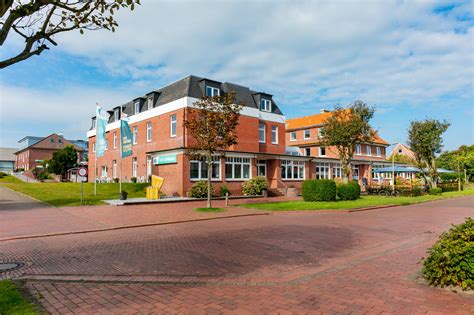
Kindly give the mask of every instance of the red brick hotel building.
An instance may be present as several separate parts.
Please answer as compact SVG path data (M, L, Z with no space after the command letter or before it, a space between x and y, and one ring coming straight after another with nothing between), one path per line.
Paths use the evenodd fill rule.
M216 191L223 185L227 186L233 194L240 194L242 182L256 176L264 176L268 179L272 193L276 193L290 187L300 188L303 179L337 176L336 172L329 171L322 177L319 163L337 160L331 153L324 157L316 153L317 138L315 137L319 124L303 123L306 119L296 124L291 120L287 121L270 94L255 91L243 86L193 76L189 76L160 89L152 91L121 106L122 112L128 115L133 137L133 155L122 160L122 181L130 181L130 177L135 177L140 181L146 181L148 176L152 174L163 177L165 181L162 189L165 194L185 196L190 187L197 181L206 179L207 172L205 163L189 159L185 152L187 145L191 139L183 125L186 115L186 108L204 96L211 96L222 93L236 92L236 101L244 103L238 128L238 143L215 158L212 168L212 178ZM96 173L98 180L108 182L119 176L120 151L120 105L111 110L106 130L107 148L103 157L97 157ZM369 165L374 161L384 161L386 142L380 139L378 144L370 147L374 155L361 157L359 165ZM93 117L91 129L87 133L89 140L89 180L94 181L95 139L95 117ZM359 166L359 178L369 172L363 166ZM306 129L310 129L310 138L316 141L308 141Z

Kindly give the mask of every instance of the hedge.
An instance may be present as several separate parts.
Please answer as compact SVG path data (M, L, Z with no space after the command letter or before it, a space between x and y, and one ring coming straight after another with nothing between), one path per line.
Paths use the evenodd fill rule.
M455 224L449 231L442 234L439 239L428 251L429 255L423 262L424 266L422 271L424 276L431 285L440 286L444 287L449 285L460 286L463 290L470 289L474 289L474 220L468 217L465 222L456 226Z
M347 183L342 183L337 186L337 193L338 197L342 200L355 200L360 198L360 185L355 181L351 181Z
M428 192L429 195L441 195L442 191L442 189L440 188L430 188Z
M326 179L320 179L316 180L305 180L302 185L302 196L305 201L335 201L337 193L336 183L332 180Z
M189 197L198 198L207 198L208 192L207 184L208 185L207 181L201 181L197 182L190 188L188 193ZM215 194L214 193L214 190L211 184L211 195Z
M244 182L242 185L242 193L245 195L261 195L263 192L263 190L268 188L268 182L266 178L261 176L258 176Z

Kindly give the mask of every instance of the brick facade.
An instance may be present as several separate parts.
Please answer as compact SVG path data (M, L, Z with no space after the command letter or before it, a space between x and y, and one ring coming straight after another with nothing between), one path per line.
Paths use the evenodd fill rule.
M42 166L42 161L48 160L52 158L53 153L67 146L71 146L75 147L78 152L78 160L83 160L84 156L84 150L65 139L61 136L57 134L53 134L37 142L32 145L15 152L15 169L24 169L25 171L32 170L39 167L40 169Z

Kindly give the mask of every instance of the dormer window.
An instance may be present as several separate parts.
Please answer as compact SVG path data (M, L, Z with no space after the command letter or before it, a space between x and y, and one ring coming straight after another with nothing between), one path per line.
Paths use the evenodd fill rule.
M138 114L140 111L140 102L138 101L137 100L134 104L134 114Z
M148 110L152 109L153 107L153 97L152 99L151 97L147 99L147 106Z
M96 119L92 119L92 129L95 129L96 127Z
M261 99L260 104L260 110L262 111L271 112L271 101L267 99Z
M206 96L209 97L219 96L220 94L220 89L214 87L208 86L206 86Z
M118 121L119 119L119 112L117 109L114 113L114 121Z

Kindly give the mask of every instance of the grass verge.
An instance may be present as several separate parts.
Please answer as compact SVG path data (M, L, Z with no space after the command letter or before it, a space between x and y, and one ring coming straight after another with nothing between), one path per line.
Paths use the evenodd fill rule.
M195 211L202 212L212 212L216 213L220 212L224 212L226 210L223 208L208 208L202 207L204 208L196 208Z
M0 177L0 183L22 183L22 181L15 177L11 175L7 175L3 177Z
M9 280L0 280L0 314L4 315L23 314L27 315L34 314L39 314L35 306L29 303L20 293L13 283Z
M468 189L463 191L447 192L437 196L427 195L416 197L391 197L369 196L361 196L359 200L349 201L321 202L289 201L279 202L245 204L239 205L243 207L271 211L283 211L306 210L327 210L350 209L390 205L408 205L430 201L470 195L474 195L474 189Z
M18 183L5 183L1 185L47 203L54 206L80 206L80 183L28 183L22 182ZM97 184L97 195L94 196L94 183L83 183L84 195L84 205L92 205L105 204L100 200L111 199L119 199L119 183ZM122 183L122 190L128 191L128 198L145 197L145 188L150 184L144 183Z

